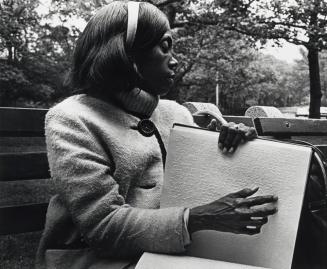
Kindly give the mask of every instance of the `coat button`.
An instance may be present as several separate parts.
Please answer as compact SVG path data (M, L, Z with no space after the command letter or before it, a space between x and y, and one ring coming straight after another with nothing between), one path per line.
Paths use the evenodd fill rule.
M144 120L139 121L138 126L137 125L138 130L143 136L148 137L152 136L154 134L155 130L155 126L153 122L151 120L147 119L142 119Z

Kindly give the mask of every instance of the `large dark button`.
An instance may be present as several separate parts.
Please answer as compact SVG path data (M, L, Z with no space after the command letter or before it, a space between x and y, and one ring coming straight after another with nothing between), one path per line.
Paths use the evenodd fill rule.
M144 136L149 137L153 135L155 131L155 126L153 122L151 120L147 119L140 120L137 127L140 133Z

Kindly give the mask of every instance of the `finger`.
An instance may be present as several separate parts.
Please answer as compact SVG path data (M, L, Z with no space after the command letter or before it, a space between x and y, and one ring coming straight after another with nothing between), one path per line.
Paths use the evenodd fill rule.
M276 202L278 199L278 197L274 195L267 195L265 196L258 196L245 199L240 202L240 205L245 205L250 206L261 205L263 204Z
M276 206L272 204L267 204L266 206L258 208L247 208L235 209L235 211L244 216L253 217L264 217L275 214L278 210Z
M258 226L262 225L261 226L267 223L268 223L268 217L252 217L251 220L254 226Z
M223 143L226 137L227 137L228 131L228 125L226 124L222 125L221 127L218 143L218 147L221 149L223 149L224 145L224 143Z
M247 227L243 228L243 233L245 234L252 235L259 234L261 231L261 225L260 227L250 226L245 226Z
M257 217L253 218L249 218L245 220L242 220L241 223L242 226L261 226L267 223L268 221L268 217Z
M253 189L247 188L243 189L237 192L229 194L228 196L230 197L239 198L245 198L252 195L258 191L259 187L257 187Z
M217 120L216 119L212 119L207 127L207 129L214 131L218 130L217 129Z
M224 141L223 142L224 148L227 150L225 151L229 151L232 146L232 143L234 139L237 134L237 130L231 127L231 128L228 129L228 132L226 137Z
M236 134L232 143L232 145L230 151L229 151L230 153L235 151L236 150L238 146L241 142L243 138L242 134L240 132L236 132L238 133Z
M244 136L246 140L250 140L256 138L257 136L257 134L255 128L251 127L248 127L248 129Z

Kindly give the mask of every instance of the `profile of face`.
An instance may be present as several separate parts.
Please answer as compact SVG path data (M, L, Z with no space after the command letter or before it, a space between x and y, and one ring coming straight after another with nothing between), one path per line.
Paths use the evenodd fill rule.
M172 88L174 80L177 61L173 56L173 49L172 51L173 40L168 20L165 14L152 4L145 2L141 2L140 6L135 38L131 46L126 46L126 41L127 5L127 1L112 1L111 3L103 7L91 18L78 40L74 53L71 73L71 79L72 87L77 89L80 88L86 90L90 93L107 94L131 89L137 87L154 95L164 95Z
M153 48L146 52L138 53L140 54L135 55L135 62L139 73L142 79L141 84L142 89L152 94L157 95L165 95L172 88L174 81L176 68L178 63L176 59L173 56L173 40L172 35L169 29L163 36L159 42Z

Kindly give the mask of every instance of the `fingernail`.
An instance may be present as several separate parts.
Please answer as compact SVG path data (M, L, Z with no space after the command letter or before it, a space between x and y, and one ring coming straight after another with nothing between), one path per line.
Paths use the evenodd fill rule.
M255 191L256 191L260 188L258 187L256 187L252 190Z
M226 153L227 152L227 148L225 146L222 151L224 153Z
M231 153L235 150L233 149L235 148L231 147L228 152Z
M273 194L273 198L276 202L278 200L278 196L274 195Z
M218 145L219 149L223 149L223 144L222 143L218 143Z

